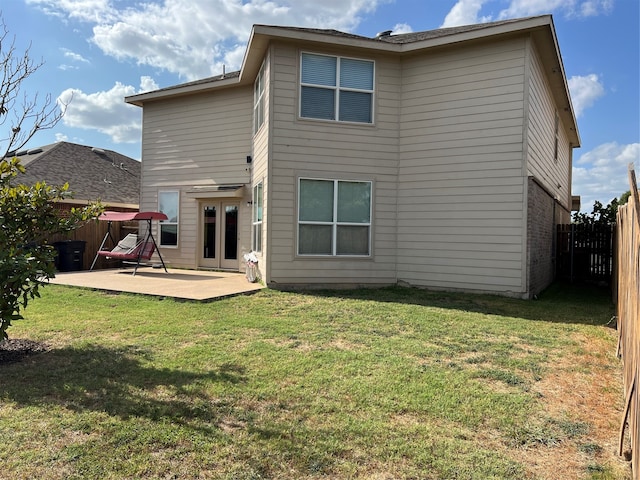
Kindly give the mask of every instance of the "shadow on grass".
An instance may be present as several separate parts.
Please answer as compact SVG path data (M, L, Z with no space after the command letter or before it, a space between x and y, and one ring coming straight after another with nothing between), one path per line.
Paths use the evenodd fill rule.
M234 404L221 401L212 402L205 389L212 383L240 384L246 381L244 368L234 364L222 364L217 369L202 373L149 366L145 361L146 353L132 348L109 348L93 345L55 349L31 356L21 362L7 365L0 365L0 399L14 401L22 406L58 405L77 412L88 411L102 412L125 419L131 417L143 417L154 421L165 420L211 431L216 429L221 419L230 414L236 414Z
M305 291L307 295L334 298L355 299L427 306L493 315L559 323L571 323L587 325L608 325L615 311L610 288L593 285L556 282L549 287L534 300L525 300L494 295L436 291L418 288L395 286L377 289L331 290ZM615 323L609 324L615 329Z

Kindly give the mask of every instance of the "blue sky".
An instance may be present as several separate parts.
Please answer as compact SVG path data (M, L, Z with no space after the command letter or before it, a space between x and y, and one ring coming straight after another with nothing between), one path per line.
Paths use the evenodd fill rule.
M123 103L126 96L222 73L224 64L227 71L239 69L252 25L257 23L338 29L367 36L390 29L400 33L550 13L553 17L583 145L574 151L573 193L582 197L583 211L590 211L594 200L605 203L629 189L627 167L631 162L640 167L640 33L639 0L322 0L99 0L3 0L0 10L9 34L3 45L3 52L12 37L20 54L30 45L30 58L46 62L22 87L29 96L51 94L53 99L66 100L72 98L62 122L50 130L40 131L27 146L33 148L61 140L114 150L137 159L141 156L141 109ZM8 127L6 122L0 128L0 150Z

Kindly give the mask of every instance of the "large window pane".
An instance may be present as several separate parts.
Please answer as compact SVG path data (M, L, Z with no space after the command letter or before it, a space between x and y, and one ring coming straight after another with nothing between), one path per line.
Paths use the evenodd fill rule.
M300 182L300 190L299 221L326 222L333 222L333 201L334 181L314 180L302 179Z
M357 122L368 123L372 123L372 94L368 93L348 91L341 91L339 100L340 100L339 110L340 114L339 120Z
M301 117L331 120L335 120L335 91L330 89L310 87L303 86L301 92Z
M158 198L159 204L159 211L167 215L168 219L167 221L175 224L178 220L178 192L159 192Z
M332 255L332 225L317 225L301 224L299 227L299 236L298 240L299 244L298 253L304 255Z
M329 56L309 54L302 54L302 71L301 75L302 83L329 86L336 86L337 58Z
M344 182L338 182L338 216L337 221L343 223L370 223L370 206L371 184L367 182Z
M340 65L340 87L347 88L352 88L362 90L373 90L373 62L369 61L353 59L342 58Z
M369 226L339 226L337 228L337 238L336 255L369 255Z

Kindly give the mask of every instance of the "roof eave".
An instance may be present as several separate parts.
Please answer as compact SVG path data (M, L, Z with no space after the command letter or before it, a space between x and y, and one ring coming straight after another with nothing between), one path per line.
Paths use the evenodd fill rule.
M173 97L205 92L211 90L234 86L241 82L238 76L231 77L224 79L216 79L215 81L192 84L187 84L182 86L178 86L166 89L153 91L125 97L125 102L136 106L142 107L145 102L163 99L169 97Z

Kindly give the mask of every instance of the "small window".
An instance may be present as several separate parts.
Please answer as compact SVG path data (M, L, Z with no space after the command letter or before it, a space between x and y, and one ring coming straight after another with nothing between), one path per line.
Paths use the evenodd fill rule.
M158 210L167 215L168 220L164 221L160 221L160 246L177 246L178 244L179 207L179 191L162 191L158 193Z
M301 57L300 112L301 117L336 121L366 123L373 123L374 62L372 61L315 54L303 53Z
M304 178L299 180L298 225L298 255L354 256L370 256L371 247L371 181L352 181L313 179Z
M262 232L263 210L263 186L262 182L254 186L253 191L253 203L252 226L253 230L252 241L252 250L256 252L262 252Z
M265 91L265 80L264 75L265 65L264 62L259 72L254 85L254 133L256 133L264 123L265 97L264 93Z

